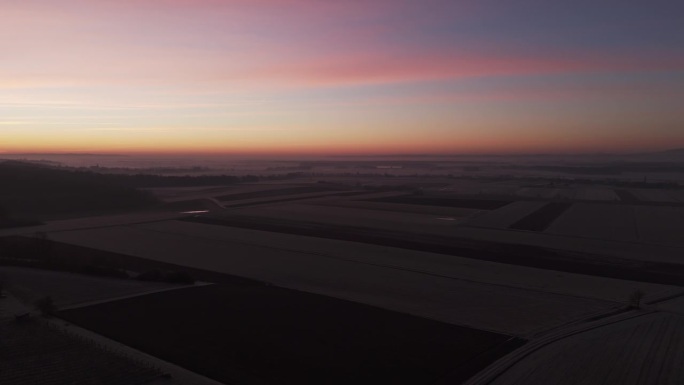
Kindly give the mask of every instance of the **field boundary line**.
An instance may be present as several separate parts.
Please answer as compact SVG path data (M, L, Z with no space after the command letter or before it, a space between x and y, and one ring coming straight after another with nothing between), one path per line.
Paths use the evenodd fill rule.
M222 243L233 243L280 251L294 252L299 254L312 255L325 258L358 264L402 271L435 277L477 284L484 286L511 288L523 291L547 294L593 301L616 304L622 304L619 301L566 293L553 290L532 288L506 284L480 281L468 278L462 278L421 269L414 268L398 265L371 262L345 257L341 257L314 251L307 251L291 248L270 246L261 244L235 240L227 241L209 237L205 237L152 229L143 228L143 230L164 234L197 238Z
M463 385L486 385L490 384L514 366L532 354L545 347L551 344L578 334L635 318L658 313L656 310L648 310L635 314L627 314L635 312L635 310L625 310L629 313L624 313L613 315L608 315L612 318L604 318L598 320L592 321L580 328L581 324L570 326L570 330L561 330L551 334L529 342L518 349L496 361L479 373L467 380ZM619 319L610 319L617 316Z
M170 374L173 381L179 384L214 385L228 385L184 368L180 366L144 352L98 333L63 319L57 316L46 321L58 330L78 337L89 341L104 348L118 353L131 359L149 363L163 372Z
M553 233L547 233L546 230L542 231L535 231L523 230L508 228L487 227L485 226L470 225L466 223L460 223L459 227L487 230L506 231L515 233L534 234L543 235L549 237L576 238L580 239L593 240L610 243L643 245L684 250L684 246L669 244L639 241L619 240L603 238L578 235L569 235ZM553 250L566 251L570 251L572 250L560 249L555 249ZM672 250L676 252L681 250ZM528 243L520 243L524 245Z
M121 300L143 296L158 293L191 288L201 286L205 286L214 285L214 283L205 282L201 282L193 285L180 285L176 287L171 287L155 289L137 293L109 298L100 300L88 301L83 302L70 305L59 308L59 311L77 309Z

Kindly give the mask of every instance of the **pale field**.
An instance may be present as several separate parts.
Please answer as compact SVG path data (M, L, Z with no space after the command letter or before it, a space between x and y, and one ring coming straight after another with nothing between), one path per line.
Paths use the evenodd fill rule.
M574 196L574 189L551 188L529 187L523 187L516 191L517 196L525 198L551 199L555 199L564 196Z
M550 199L592 201L620 201L619 197L615 193L613 187L605 186L597 181L597 185L589 185L579 184L567 186L530 186L523 182L508 181L494 182L468 181L462 188L455 184L443 190L453 192L454 194L509 197L513 199ZM644 189L627 189L645 201L666 202L679 202L684 201L684 192L672 190Z
M647 206L608 205L577 203L557 219L545 232L560 235L652 244L659 244L677 246L684 246L684 207Z
M665 244L684 247L684 207L648 206L634 206L635 221L638 226L639 240L645 242Z
M468 226L506 229L511 225L525 216L544 206L547 202L523 201L517 201L490 212L484 212L472 218L466 223Z
M365 244L173 221L123 227L55 233L50 235L54 240L140 257L263 280L281 286L341 298L451 323L511 334L523 335L559 325L621 306L632 291L639 288L651 296L668 295L675 289L669 286L638 283L543 270Z
M0 275L6 282L7 289L14 295L29 304L48 295L52 297L58 307L72 306L84 303L93 302L175 288L180 286L163 283L139 281L132 279L107 278L71 273L19 267L0 266Z
M684 383L684 318L666 313L654 313L645 315L611 324L568 337L548 345L534 352L496 378L491 384L502 385L555 384L601 384L646 385L654 384L677 385Z
M519 183L515 182L494 182L486 183L480 182L476 185L473 185L470 189L470 195L493 196L502 196L515 197L519 188Z
M453 179L448 178L443 175L435 175L428 178L423 178L403 175L403 176L384 177L378 170L369 170L371 171L361 171L361 175L345 176L327 176L308 177L313 182L322 181L346 184L350 186L362 186L366 185L370 186L413 187L417 188L428 184L432 186L445 185L454 183ZM363 176L367 172L375 173L377 175L371 176Z
M314 184L290 183L283 183L281 180L280 183L261 183L238 184L222 186L186 187L175 187L153 188L145 189L166 202L172 202L186 200L206 198L214 198L225 195L247 193L261 191L267 191L295 187L309 186Z
M238 242L245 242L255 245L266 243L270 246L285 250L293 249L298 251L387 266L399 267L416 271L471 281L523 288L589 298L621 302L636 288L647 291L649 295L662 295L678 288L672 286L642 283L546 270L458 257L447 255L335 240L208 225L176 221L166 221L135 226L137 228L174 234L179 234ZM353 247L353 252L349 252L349 247Z
M199 195L213 196L215 194L226 194L236 187L230 186L196 186L194 187L168 187L146 188L142 188L141 190L147 191L163 200L175 200L175 198L181 198L186 196Z
M680 190L678 191L671 191L671 194L676 202L683 203L684 203L684 190Z
M684 263L684 247L672 244L620 241L596 238L553 234L545 232L515 231L491 228L460 226L454 230L454 236L459 237L485 241L537 246L550 249L612 257L634 260L654 262Z
M662 311L672 313L682 316L684 316L684 296L680 296L670 300L658 303L649 307Z
M341 190L339 191L315 192L308 193L286 194L272 196L234 200L220 201L221 205L227 208L231 208L232 206L253 205L260 205L262 202L268 205L272 205L271 201L288 200L315 200L329 197L332 199L341 199L337 194L350 192L352 191L348 191Z
M182 213L169 211L146 211L130 213L89 217L52 221L46 221L45 224L37 226L0 229L0 237L4 236L23 235L34 235L40 232L64 231L89 228L93 228L114 226L176 219L184 215L180 214Z
M576 189L575 198L578 200L603 201L619 201L619 197L615 194L612 188L604 187L582 187Z
M644 201L652 202L673 203L678 203L677 195L678 191L669 190L661 189L632 189L628 190Z
M591 187L579 185L580 186L562 187L522 187L516 191L516 196L526 198L549 199L573 200L586 201L616 201L620 199L614 192L612 188L604 187L599 187L593 186Z
M416 205L395 203L379 202L363 200L339 200L308 202L307 203L323 206L343 207L369 210L386 211L401 213L409 213L429 215L444 217L467 218L487 210L483 210L464 208L457 208L422 205ZM361 197L355 197L351 199L372 199L365 196Z
M634 207L625 205L607 205L588 203L576 203L562 215L553 222L546 232L552 234L596 238L609 240L628 241L638 241L638 234L634 217Z
M406 231L412 233L426 233L450 236L455 224L462 222L466 218L460 217L452 217L451 210L445 209L442 214L425 214L372 210L348 207L318 206L314 205L291 203L286 203L255 207L239 208L230 211L230 215L294 220L314 223L327 224L399 231Z
M438 189L441 193L452 194L456 196L461 195L469 196L486 195L505 195L512 196L518 188L518 183L504 182L488 182L468 180L459 180L457 181L451 181L448 186Z
M337 197L321 198L316 200L316 202L339 201L354 201L356 200L363 201L371 199L376 199L392 197L408 195L406 191L374 191L370 190L363 194L353 196L343 197Z

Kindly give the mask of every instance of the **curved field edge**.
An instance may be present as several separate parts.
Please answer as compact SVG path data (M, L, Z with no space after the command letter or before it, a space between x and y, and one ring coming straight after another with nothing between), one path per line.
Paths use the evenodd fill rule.
M229 383L326 384L369 383L421 384L447 380L453 383L464 381L500 357L521 345L522 341L505 335L444 323L315 294L265 285L219 284L148 295L59 312L60 317L123 343L217 380Z
M227 217L196 216L179 219L188 222L249 229L372 244L483 260L558 271L627 280L679 286L683 286L684 265L674 263L631 260L600 255L572 253L532 245L500 243L492 241L481 241L472 239L416 234L409 236L405 233L359 227L332 225L299 221L295 220L233 216Z

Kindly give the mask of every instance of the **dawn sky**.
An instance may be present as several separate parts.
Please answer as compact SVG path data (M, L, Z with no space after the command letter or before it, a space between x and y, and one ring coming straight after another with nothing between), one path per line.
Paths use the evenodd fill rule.
M0 0L0 152L103 152L266 153L285 154L386 153L599 152L653 150L684 147L684 3L680 1L421 0Z

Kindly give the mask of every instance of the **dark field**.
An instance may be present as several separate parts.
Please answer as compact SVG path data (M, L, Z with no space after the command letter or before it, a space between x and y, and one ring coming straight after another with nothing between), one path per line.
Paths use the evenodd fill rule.
M220 381L245 384L428 384L447 379L456 385L504 354L523 343L500 334L451 325L332 298L264 285L228 285L222 284L160 293L60 312L59 316L121 342Z
M381 198L369 200L370 201L392 203L434 206L458 208L462 208L486 210L494 210L511 203L513 201L503 200L481 199L466 199L454 198L432 197L407 195L403 196L398 196Z
M628 190L622 189L615 189L614 191L617 196L618 194L618 196L622 202L631 203L637 203L641 202L641 199L637 196Z
M267 204L288 202L304 200L311 199L311 197L290 197L288 198L281 198L269 200L262 200L255 202L249 202L243 203L231 204L224 202L225 206L231 208L246 207ZM324 197L345 197L349 196L364 195L369 193L366 191L346 191L342 192L332 192L329 194L325 194Z
M561 215L572 206L572 203L564 202L551 202L543 206L537 210L531 213L512 224L509 228L515 230L538 231L544 231Z
M157 205L159 201L150 194L135 189L105 175L89 172L58 169L20 162L0 161L0 178L2 185L0 192L0 217L42 219L52 219L75 214L87 214L147 208Z
M44 324L29 320L24 322L6 321L0 322L0 384L7 385L56 384L86 384L119 385L143 384L162 376L161 372L133 360L116 355L103 350L94 344L49 328Z
M43 224L39 221L31 220L4 218L0 217L0 229L11 228L22 227L37 226Z
M224 195L215 197L215 199L222 201L241 200L245 199L264 198L298 194L313 193L335 191L340 189L329 186L302 186L300 187L282 188L280 189L264 190L249 192Z

